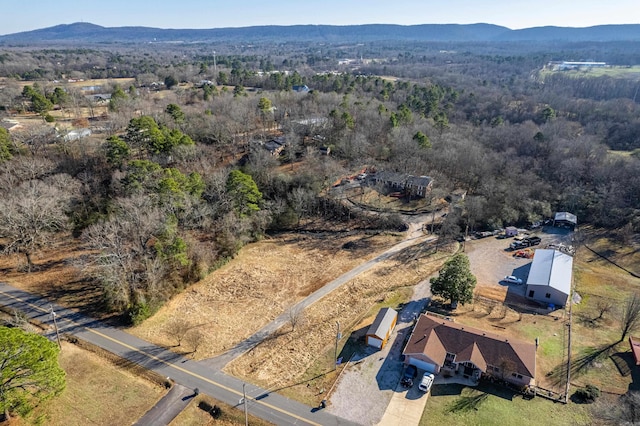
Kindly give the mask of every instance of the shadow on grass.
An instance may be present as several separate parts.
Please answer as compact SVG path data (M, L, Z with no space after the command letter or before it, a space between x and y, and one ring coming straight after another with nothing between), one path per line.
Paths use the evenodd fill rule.
M447 409L448 412L452 413L473 411L477 411L479 406L488 399L489 394L482 392L474 390L471 395L467 396L462 396L455 400Z
M584 349L579 356L572 358L570 367L571 377L574 378L578 377L585 373L598 361L602 361L611 355L619 342L603 345L596 347L591 347ZM554 386L560 386L566 384L567 368L566 362L557 366L547 374Z

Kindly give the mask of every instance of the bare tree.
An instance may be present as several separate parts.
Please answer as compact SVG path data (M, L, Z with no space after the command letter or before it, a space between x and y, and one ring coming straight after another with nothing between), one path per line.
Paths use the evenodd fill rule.
M184 340L187 345L191 347L191 355L194 356L199 348L203 342L205 337L202 331L194 328L189 331L189 332L184 335Z
M636 330L640 324L640 293L634 293L626 302L623 308L621 318L621 336L619 341L622 342L628 335Z
M39 249L49 244L52 240L55 233L65 230L68 224L68 220L65 211L72 198L73 188L79 186L70 176L64 175L60 179L30 180L10 189L5 195L4 206L0 211L0 235L6 239L4 249L5 253L21 253L26 257L28 272L32 271L32 254Z
M181 346L183 340L188 333L191 326L188 322L181 318L177 318L167 324L166 332L177 341L176 345Z
M294 306L289 308L287 312L287 320L293 329L290 331L294 332L297 325L300 325L304 320L304 309L299 306Z
M609 299L606 299L602 298L597 301L596 305L596 309L598 313L598 316L593 320L595 321L599 320L603 318L605 314L611 312L614 306L613 302Z

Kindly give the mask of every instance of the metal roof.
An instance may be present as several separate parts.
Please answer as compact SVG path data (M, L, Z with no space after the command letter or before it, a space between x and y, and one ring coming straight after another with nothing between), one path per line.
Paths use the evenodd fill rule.
M391 327L395 318L397 317L397 313L394 309L390 308L381 309L373 323L369 328L366 335L371 335L382 338L382 339L386 338L387 334Z
M558 290L567 295L571 294L571 285L573 257L559 251L547 249L538 249L535 252L527 281L527 285L549 286Z
M567 212L557 212L555 215L555 221L566 221L570 222L574 224L577 224L577 216L571 213Z

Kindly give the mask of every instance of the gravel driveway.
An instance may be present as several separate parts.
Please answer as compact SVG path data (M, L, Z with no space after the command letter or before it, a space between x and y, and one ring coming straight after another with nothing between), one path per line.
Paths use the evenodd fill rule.
M405 339L411 332L414 319L427 304L431 296L429 278L415 285L412 299L399 314L398 322L388 343L383 350L378 350L372 347L366 347L354 356L351 364L342 375L339 382L330 397L330 405L328 409L331 413L363 425L376 425L383 416L400 379L403 368L403 364L400 359Z

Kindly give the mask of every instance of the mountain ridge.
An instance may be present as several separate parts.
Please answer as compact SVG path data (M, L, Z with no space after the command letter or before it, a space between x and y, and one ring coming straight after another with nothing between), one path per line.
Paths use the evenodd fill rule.
M640 24L603 25L588 27L563 27L551 26L535 27L515 30L498 25L482 23L472 24L431 24L409 25L385 24L345 25L317 25L311 24L282 26L274 25L201 29L168 29L139 26L107 27L85 22L78 22L0 36L0 44L46 44L82 42L87 43L133 43L170 42L201 43L225 41L247 42L258 41L368 42L388 40L411 41L446 41L455 42L478 41L490 42L553 41L599 42L614 41L640 41Z

